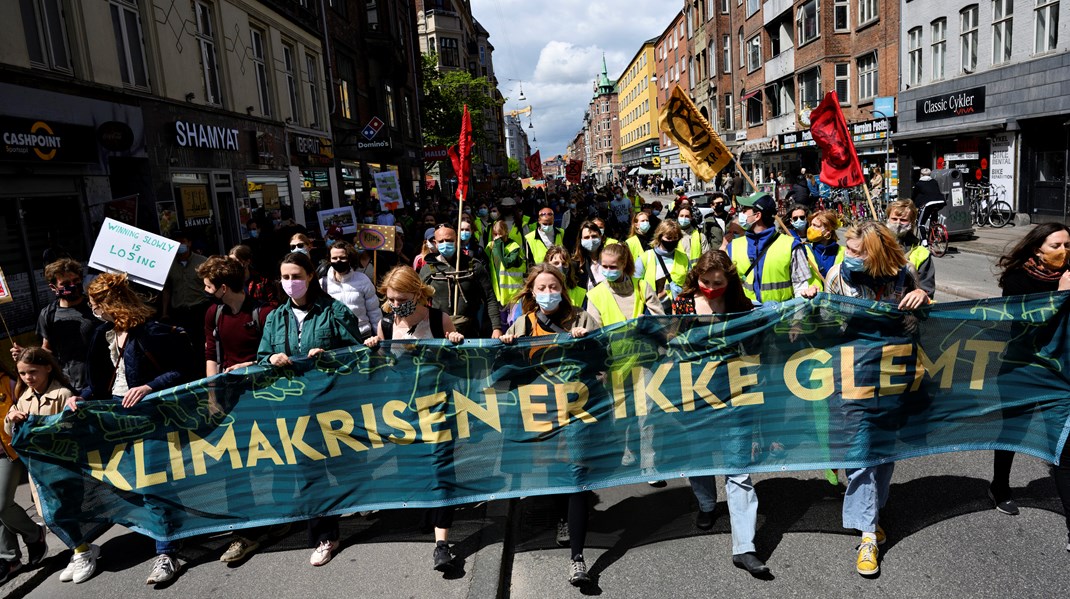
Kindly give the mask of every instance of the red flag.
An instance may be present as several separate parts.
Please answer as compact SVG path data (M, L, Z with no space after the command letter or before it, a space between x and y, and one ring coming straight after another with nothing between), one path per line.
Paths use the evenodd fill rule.
M583 160L570 160L566 168L566 180L571 183L580 183L582 174Z
M457 197L458 201L464 201L468 193L471 165L471 154L473 143L471 120L467 105L465 105L462 120L462 125L458 143L447 150L457 177Z
M543 179L544 177L541 160L540 151L537 151L526 159L529 172L532 178L537 179Z
M851 135L840 107L838 97L835 91L829 91L818 106L812 110L810 117L812 137L821 150L822 162L820 180L833 187L841 188L858 186L864 184L864 178Z

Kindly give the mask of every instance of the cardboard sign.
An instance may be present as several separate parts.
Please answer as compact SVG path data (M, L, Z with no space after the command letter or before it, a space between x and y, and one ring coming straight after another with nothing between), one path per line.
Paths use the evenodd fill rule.
M142 230L106 217L94 246L88 265L104 272L126 272L131 281L162 291L170 268L178 249L178 242L159 235Z
M2 269L0 269L0 304L8 303L13 301L13 297L6 281L6 278L3 273Z
M397 173L393 171L385 171L387 172L373 173L373 176L378 193L378 197L382 211L398 209L404 207L404 203Z
M274 184L264 184L262 190L263 207L267 210L279 210L281 207L278 190L278 186Z
M180 191L184 226L188 228L212 224L212 212L206 186L196 185L194 186L181 186Z
M376 250L393 251L395 242L394 240L396 231L395 227L391 226L374 225L366 224L360 224L356 226L357 231L354 246L368 250Z
M333 226L339 227L343 234L349 235L357 233L357 223L354 209L351 205L347 207L318 211L317 218L321 235L326 238L327 230Z

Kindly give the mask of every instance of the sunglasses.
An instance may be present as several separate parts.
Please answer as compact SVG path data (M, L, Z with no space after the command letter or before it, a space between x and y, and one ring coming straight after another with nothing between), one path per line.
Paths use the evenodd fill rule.
M299 243L295 244L291 244L289 249L294 250L301 249L305 248L305 244L303 243Z

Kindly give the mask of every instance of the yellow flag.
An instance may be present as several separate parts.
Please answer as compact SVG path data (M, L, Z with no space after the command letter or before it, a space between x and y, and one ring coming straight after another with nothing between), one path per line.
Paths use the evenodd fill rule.
M659 117L659 128L671 138L679 147L681 157L689 166L696 176L705 181L709 181L732 161L732 155L708 122L699 112L694 104L679 86L675 86Z

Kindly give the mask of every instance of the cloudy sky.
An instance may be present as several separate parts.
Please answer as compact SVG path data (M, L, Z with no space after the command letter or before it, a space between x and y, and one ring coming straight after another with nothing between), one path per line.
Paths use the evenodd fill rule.
M592 96L594 79L600 74L604 51L610 79L617 78L645 40L659 36L682 6L681 2L669 1L640 2L636 0L471 0L473 14L490 34L490 40L495 49L493 59L500 90L507 99L506 111L532 106L534 128L527 131L539 141L531 146L540 150L543 160L563 153L582 125L583 114ZM522 81L526 102L519 102L520 82L511 79Z

